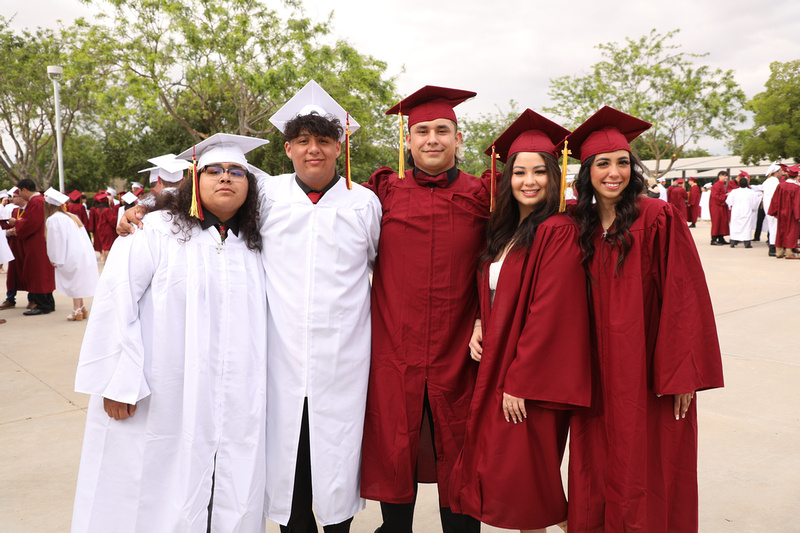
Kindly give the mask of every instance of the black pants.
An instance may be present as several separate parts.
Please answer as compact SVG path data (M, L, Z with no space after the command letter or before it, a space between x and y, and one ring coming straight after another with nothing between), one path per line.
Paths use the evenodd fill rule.
M417 485L415 480L414 500L410 503L398 504L381 502L381 508L383 523L379 529L379 533L412 533L412 529L417 490ZM449 507L440 507L440 516L443 533L480 533L480 521L468 515L453 513ZM431 440L435 447L434 427L432 413L426 388L423 401L423 409L426 416L422 416L424 425L426 417L430 424Z
M281 533L317 533L318 529L312 507L313 500L309 432L308 401L306 397L304 404L296 465L291 512L287 526L280 525ZM340 523L323 526L324 533L349 533L352 517Z
M29 300L35 304L37 308L41 310L46 313L51 312L55 310L55 306L54 299L52 293L29 293Z
M759 241L762 230L764 218L765 218L765 214L762 203L758 205L757 218L756 226L754 232L754 240Z

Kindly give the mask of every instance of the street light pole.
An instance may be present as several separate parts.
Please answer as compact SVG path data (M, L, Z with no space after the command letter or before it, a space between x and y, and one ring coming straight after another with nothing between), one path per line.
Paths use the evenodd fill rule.
M56 134L57 152L59 176L59 189L63 194L65 191L63 157L62 143L61 120L60 97L60 82L63 76L63 68L60 66L47 66L48 77L52 80L54 88L55 98L56 128Z

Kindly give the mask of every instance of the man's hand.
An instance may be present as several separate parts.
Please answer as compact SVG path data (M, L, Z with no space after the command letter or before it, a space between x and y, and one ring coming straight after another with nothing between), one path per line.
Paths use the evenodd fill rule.
M108 416L116 420L122 420L134 416L136 406L112 400L104 397L103 399L104 405L104 409Z
M123 237L133 233L136 227L142 230L143 226L141 220L146 213L146 207L136 205L125 211L116 228L117 234Z

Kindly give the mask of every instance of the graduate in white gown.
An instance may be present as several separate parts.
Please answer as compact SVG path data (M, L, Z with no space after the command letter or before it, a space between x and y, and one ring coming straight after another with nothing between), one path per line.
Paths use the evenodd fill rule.
M281 524L283 532L317 531L315 517L328 533L348 531L353 515L366 505L360 494L361 450L371 346L369 275L377 253L381 216L379 199L369 190L357 184L352 185L335 171L337 158L344 149L345 127L354 132L358 125L319 85L311 81L270 120L284 134L286 155L291 158L295 172L261 180L263 256L267 276L269 357L267 433L267 517Z
M160 196L155 211L145 215L143 229L115 242L101 276L83 343L76 378L76 391L91 394L73 515L72 532L169 532L264 533L266 390L266 299L257 220L258 202L255 179L243 153L266 142L250 138L234 143L221 142L215 135L196 146L198 157L197 197L190 179L173 195Z
M0 269L6 263L14 260L14 256L8 244L5 229L0 228ZM13 210L16 206L10 203L6 198L10 198L10 193L4 189L0 193L0 200L6 201L0 205L0 220L6 220L10 217Z
M758 192L749 188L749 183L746 177L742 177L738 179L739 187L729 193L726 199L726 203L730 209L730 246L735 247L738 243L743 242L746 248L752 248L751 242L756 221L758 207L761 201L762 195Z
M94 295L99 275L94 248L80 219L67 211L65 205L69 197L51 187L44 193L45 199L44 211L45 215L47 255L55 270L55 282L57 291L73 299L73 310L67 317L67 321L80 321L89 316L83 300Z
M700 220L711 220L710 209L710 188L712 184L708 183L703 186L700 202L701 212Z

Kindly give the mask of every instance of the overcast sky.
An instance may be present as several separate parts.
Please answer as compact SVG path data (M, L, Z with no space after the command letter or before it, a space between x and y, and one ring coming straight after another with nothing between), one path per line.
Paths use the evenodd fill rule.
M323 21L333 9L333 36L349 40L359 51L387 62L389 76L397 76L398 92L406 95L425 85L439 85L477 91L478 97L459 106L458 113L473 116L506 108L509 100L514 99L522 109L530 107L536 110L551 104L547 95L550 78L584 73L600 59L597 43L624 42L625 37L637 38L656 28L662 33L676 28L681 30L674 42L685 52L709 54L696 62L734 72L734 77L749 98L762 91L769 74L769 63L800 59L800 0L671 0L667 2L575 0L569 2L521 0L374 0L303 0L307 16ZM14 27L57 26L57 19L69 24L76 16L92 17L92 11L76 0L0 0L0 13L9 18L16 13ZM722 142L705 142L700 145L717 155L726 152Z

